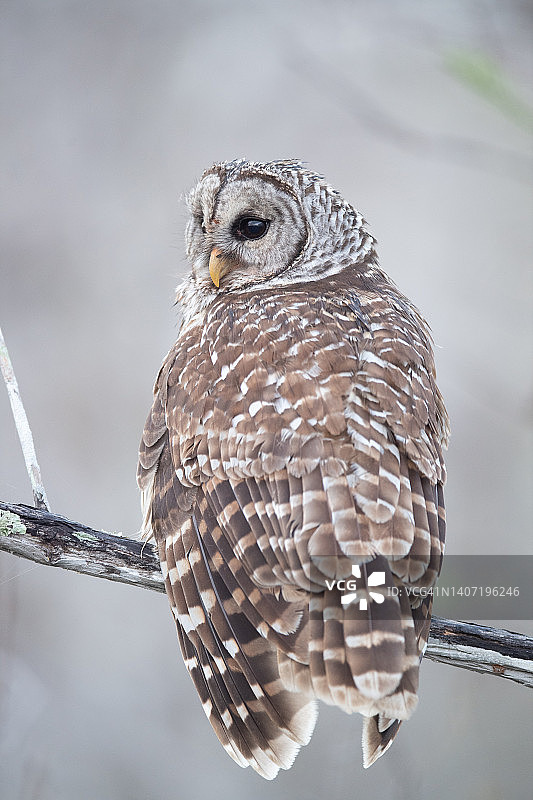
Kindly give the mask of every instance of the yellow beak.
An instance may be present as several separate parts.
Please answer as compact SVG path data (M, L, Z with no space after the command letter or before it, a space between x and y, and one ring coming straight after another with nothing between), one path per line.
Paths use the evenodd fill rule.
M209 272L214 285L219 289L220 279L229 271L230 266L224 258L224 255L219 248L215 247L211 251L209 263Z

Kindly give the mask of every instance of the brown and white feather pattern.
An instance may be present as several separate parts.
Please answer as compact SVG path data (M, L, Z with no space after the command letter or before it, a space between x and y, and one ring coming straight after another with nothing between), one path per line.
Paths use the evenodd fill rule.
M444 546L443 450L448 434L446 413L436 383L430 336L420 315L377 266L373 241L360 216L319 178L291 162L266 165L235 162L210 169L198 189L206 227L224 207L218 197L230 181L272 181L299 201L307 232L303 249L287 269L219 291L197 274L201 256L188 241L197 272L179 292L186 311L179 337L160 370L141 445L138 476L144 499L147 530L155 536L183 657L217 737L234 760L269 779L291 764L300 746L309 742L316 719L316 698L366 717L363 734L364 763L368 766L390 746L399 726L417 706L418 669L429 633L431 600L405 594L404 586L431 588L439 574ZM385 602L343 605L335 580L351 577L354 564L361 569L357 587L365 591L367 576L376 569L385 573Z

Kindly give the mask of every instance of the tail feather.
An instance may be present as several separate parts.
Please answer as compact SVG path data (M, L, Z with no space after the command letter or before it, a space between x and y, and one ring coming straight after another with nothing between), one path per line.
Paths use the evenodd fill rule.
M400 728L401 720L394 719L392 720L380 714L378 714L364 719L362 739L363 761L364 769L368 768L389 749Z

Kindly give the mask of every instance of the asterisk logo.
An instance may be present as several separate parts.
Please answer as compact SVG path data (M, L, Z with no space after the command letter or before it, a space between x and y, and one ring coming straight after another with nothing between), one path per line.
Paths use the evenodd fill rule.
M367 581L367 587L373 587L381 586L385 584L385 571L377 571L370 574ZM345 594L341 597L341 604L345 606L353 602L357 599L357 592L353 592ZM369 590L369 598L380 604L384 602L384 597L382 593ZM359 564L352 566L352 573L355 579L361 579L361 570ZM362 611L367 610L368 606L368 601L366 597L359 600L359 606Z

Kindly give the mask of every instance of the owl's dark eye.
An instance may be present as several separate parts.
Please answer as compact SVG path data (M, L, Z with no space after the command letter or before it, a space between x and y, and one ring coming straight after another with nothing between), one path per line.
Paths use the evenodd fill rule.
M249 240L256 240L262 238L266 233L269 227L269 221L263 219L247 217L244 217L237 220L234 231L237 237Z

